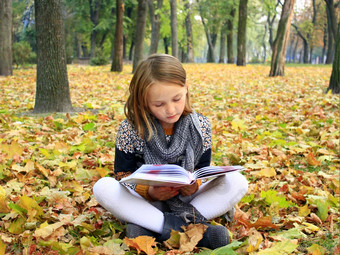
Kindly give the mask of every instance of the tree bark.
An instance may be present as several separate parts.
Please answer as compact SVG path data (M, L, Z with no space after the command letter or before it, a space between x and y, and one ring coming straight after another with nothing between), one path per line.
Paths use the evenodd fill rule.
M299 37L302 39L303 43L303 63L309 63L309 43L308 34L306 38L299 30L297 26L293 24L293 26L295 29Z
M336 41L335 54L333 62L332 71L330 79L328 89L327 87L327 92L331 90L333 94L339 94L340 81L339 70L340 72L339 59L339 48L340 40L339 42L340 34L340 22L338 25L338 32L336 38L337 38Z
M12 26L12 0L1 0L0 3L0 59L0 75L6 76L10 76L13 74L12 61L12 30L11 32Z
M233 39L234 19L236 12L236 10L233 6L230 12L230 17L227 22L227 53L228 63L233 64L234 62L234 58L233 43Z
M123 69L123 25L124 5L123 0L116 0L116 22L114 48L114 52L112 64L111 69L111 71L121 72Z
M133 62L133 73L141 60L143 60L144 56L143 51L144 53L144 38L146 22L147 6L147 0L138 0L137 20L136 25L135 36L136 34L135 41L135 48Z
M213 49L214 49L213 39L212 38L208 27L204 19L203 14L202 7L199 1L200 0L197 0L199 7L199 11L201 19L205 32L208 44L208 57L207 61L210 62L214 62L215 58L214 54L214 50L210 50ZM210 53L210 57L209 55Z
M293 12L293 8L296 0L285 0L282 11L281 16L279 23L276 37L273 44L273 51L272 55L271 68L269 76L283 76L284 74L285 59L287 43L288 41L291 22L291 17Z
M89 0L90 10L90 19L93 25L91 33L91 39L90 37L91 44L90 58L94 58L96 53L96 42L97 32L95 29L98 24L99 20L99 9L101 4L101 0Z
M225 55L225 50L226 34L226 25L225 23L222 27L221 31L220 32L220 50L219 59L219 63L224 63Z
M149 12L151 23L151 28L152 26L151 33L151 42L150 44L149 55L157 53L159 40L160 32L160 15L157 11L156 15L155 13L153 0L148 0ZM163 0L157 0L157 10L159 10L161 9L163 4Z
M177 23L177 1L175 0L170 0L171 14L171 40L172 52L172 56L178 58L178 42Z
M194 53L193 40L193 36L191 18L191 8L190 4L188 0L186 0L185 3L185 8L187 11L187 13L185 19L186 28L187 42L187 55L186 62L192 63L193 61L194 63Z
M69 85L67 73L65 42L64 26L62 14L62 0L35 0L35 14L36 30L37 52L37 70L36 93L34 111L34 113L59 112L66 112L73 111L70 95Z
M326 9L327 19L328 43L327 51L326 64L330 64L333 62L334 52L334 41L335 39L333 33L332 23L333 23L331 15L331 7L329 7L326 0Z
M246 33L247 13L247 4L248 0L240 0L239 9L239 22L238 31L237 50L237 66L246 66Z

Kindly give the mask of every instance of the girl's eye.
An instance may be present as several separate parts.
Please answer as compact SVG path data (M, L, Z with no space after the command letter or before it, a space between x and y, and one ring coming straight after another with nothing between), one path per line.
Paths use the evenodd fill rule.
M181 100L181 98L176 98L172 101L177 102Z
M156 104L155 107L159 107L163 106L163 104Z

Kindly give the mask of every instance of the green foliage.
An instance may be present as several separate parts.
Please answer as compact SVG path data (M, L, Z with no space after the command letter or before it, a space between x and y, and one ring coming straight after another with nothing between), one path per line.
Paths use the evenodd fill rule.
M109 59L108 58L104 53L103 51L97 51L97 53L95 57L90 59L90 61L91 65L98 66L100 66L105 65L109 63Z
M291 207L296 205L292 202L291 201L287 201L283 195L278 195L278 192L275 190L269 190L267 191L261 191L261 198L265 198L266 203L269 205L270 205L276 202L279 206L281 208L286 208Z
M35 63L36 61L36 55L33 51L32 53L32 49L30 45L27 41L22 41L13 44L13 62L17 67L22 66L29 63Z

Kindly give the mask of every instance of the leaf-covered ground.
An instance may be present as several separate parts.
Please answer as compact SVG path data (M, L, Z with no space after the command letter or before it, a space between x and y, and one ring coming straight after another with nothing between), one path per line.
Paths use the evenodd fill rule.
M237 206L234 222L229 223L222 217L215 219L216 224L225 224L233 235L233 243L213 254L339 254L339 96L323 93L327 86L332 67L314 66L286 67L286 76L269 79L269 66L257 66L237 67L233 65L205 64L187 64L188 81L194 108L208 117L213 125L213 165L242 164L249 170L243 172L249 181L249 192ZM89 109L83 113L34 116L29 114L34 105L35 85L35 69L15 70L14 76L0 79L0 254L137 254L136 249L127 247L128 241L124 242L124 226L97 204L92 193L92 186L99 178L113 173L115 137L119 125L124 117L123 108L131 75L131 66L125 66L124 73L118 74L109 72L109 66L102 67L72 66L68 67L73 106ZM171 252L161 244L157 244L157 248L149 248L148 254L180 254L175 251ZM186 254L212 254L209 250L196 249Z

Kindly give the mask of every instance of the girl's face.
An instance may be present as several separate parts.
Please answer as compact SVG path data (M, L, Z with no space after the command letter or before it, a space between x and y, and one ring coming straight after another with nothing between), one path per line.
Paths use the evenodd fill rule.
M187 90L187 86L183 86L169 82L156 82L151 85L148 91L147 96L148 107L152 115L158 119L163 128L172 128L181 116L183 112L185 107Z

